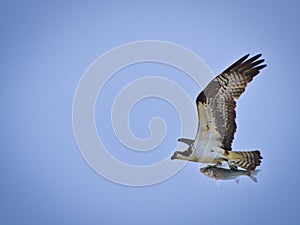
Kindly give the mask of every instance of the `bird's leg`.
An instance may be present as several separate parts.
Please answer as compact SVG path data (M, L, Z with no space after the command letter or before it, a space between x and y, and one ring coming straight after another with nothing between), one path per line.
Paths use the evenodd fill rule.
M222 162L219 161L213 166L217 167L221 167L222 166Z
M219 161L213 164L208 165L207 167L221 167L222 166L222 162Z

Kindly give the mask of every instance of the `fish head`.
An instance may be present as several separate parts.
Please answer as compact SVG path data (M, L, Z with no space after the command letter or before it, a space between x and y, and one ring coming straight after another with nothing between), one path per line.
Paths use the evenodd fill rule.
M200 172L201 172L205 175L211 178L215 177L214 176L214 172L213 167L209 166L208 167L200 168Z

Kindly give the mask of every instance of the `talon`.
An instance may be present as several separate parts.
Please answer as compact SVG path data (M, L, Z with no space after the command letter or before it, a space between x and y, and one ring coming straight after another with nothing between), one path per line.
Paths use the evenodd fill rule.
M222 162L218 161L220 162L218 162L213 166L216 167L221 167L222 166Z

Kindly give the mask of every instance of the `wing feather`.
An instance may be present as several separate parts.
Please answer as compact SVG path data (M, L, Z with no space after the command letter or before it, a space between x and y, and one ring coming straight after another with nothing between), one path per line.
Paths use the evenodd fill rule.
M210 124L207 118L211 118L214 119L215 128L207 127L210 129L215 129L220 134L221 140L221 147L227 150L231 150L232 141L233 141L237 126L235 121L236 117L236 101L245 90L247 86L260 71L262 69L266 66L265 64L261 65L264 61L264 59L257 60L263 55L259 54L249 59L248 60L249 54L243 57L234 63L223 72L212 80L202 92L198 96L196 100L198 111L199 123L198 132L203 132L203 129ZM204 107L211 107L211 110L199 110ZM204 115L210 111L212 115Z

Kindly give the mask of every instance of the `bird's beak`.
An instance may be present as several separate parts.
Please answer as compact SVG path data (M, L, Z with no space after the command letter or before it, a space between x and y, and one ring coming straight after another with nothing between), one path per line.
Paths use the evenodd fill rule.
M171 160L177 159L176 158L174 153L171 157Z

